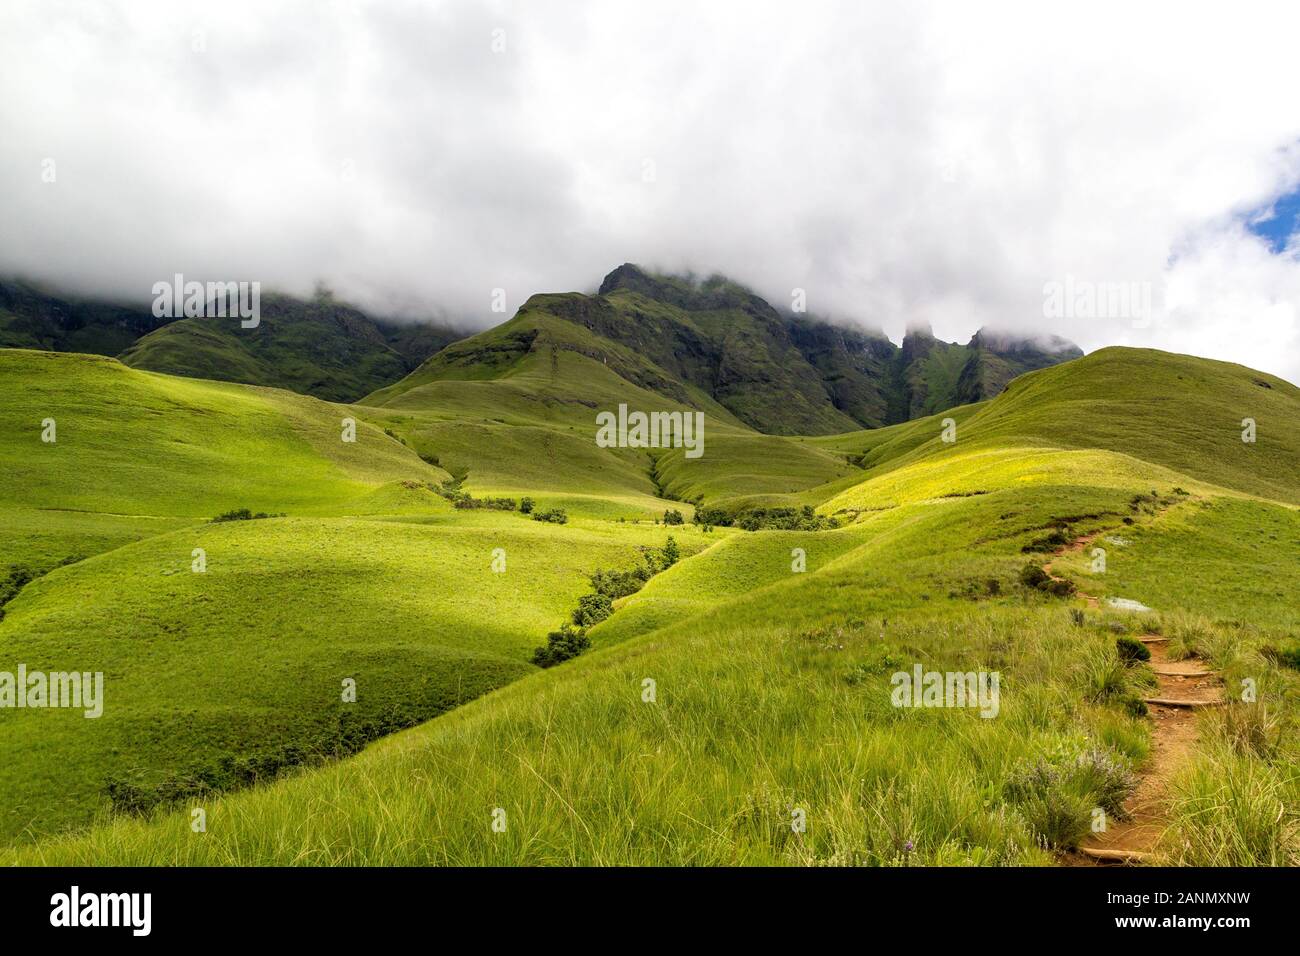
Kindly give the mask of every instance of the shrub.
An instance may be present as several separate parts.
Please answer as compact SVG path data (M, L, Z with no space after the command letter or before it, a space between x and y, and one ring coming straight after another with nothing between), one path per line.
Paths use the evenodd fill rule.
M1056 597L1068 597L1074 594L1078 588L1073 582L1067 579L1055 579L1048 575L1043 568L1031 562L1023 567L1019 576L1021 582L1025 587L1042 591Z
M1122 702L1125 712L1136 718L1146 717L1149 711L1147 705L1143 699L1135 696L1124 697Z
M578 656L590 647L590 640L587 636L585 629L566 623L557 630L547 635L547 646L535 648L532 662L540 667L547 668Z
M534 500L530 497L525 496L520 499L519 506L519 511L523 514L527 515L532 513L534 509Z
M29 567L21 565L11 565L5 578L0 579L0 607L9 602L26 584L35 579L38 575L36 571Z
M1041 567L1032 563L1024 565L1020 573L1020 580L1023 585L1030 588L1041 589L1052 580Z
M674 509L669 509L664 512L663 519L663 524L667 526L684 524L684 518L680 510Z
M622 571L599 569L589 577L595 591L606 596L612 600L632 594L639 590L652 575L652 571L646 564L633 569Z
M1094 703L1103 703L1125 696L1129 686L1129 673L1124 664L1103 647L1089 653L1083 662L1083 683L1086 699Z
M1086 795L1069 791L1059 770L1043 761L1039 762L1016 773L1008 780L1005 790L1007 797L1016 804L1041 844L1053 848L1071 848L1076 846L1090 830L1092 802Z
M1170 638L1168 649L1170 656L1177 661L1193 657L1209 657L1211 646L1219 635L1214 626L1208 619L1199 615L1177 612L1162 616L1161 621L1163 633Z
M1071 772L1077 783L1095 797L1096 804L1114 816L1122 816L1124 812L1123 803L1136 786L1136 778L1130 770L1127 762L1109 750L1101 747L1093 747L1076 756Z
M1074 582L1067 579L1049 579L1048 583L1043 585L1042 589L1053 596L1058 597L1068 597L1073 595L1077 591L1077 587Z
M1022 548L1022 553L1049 552L1068 545L1071 541L1068 527L1058 527L1044 537L1035 540Z
M218 523L234 521L263 519L275 517L285 517L284 513L273 514L264 512L251 513L249 509L245 508L230 511L219 515L211 519L211 523Z
M1116 649L1121 661L1130 664L1149 661L1151 656L1150 650L1140 640L1127 635L1116 638Z
M590 627L608 618L613 613L612 602L607 595L599 593L584 594L579 600L579 606L573 611L572 618L573 624L582 627Z
M1116 816L1123 816L1123 803L1137 782L1124 760L1105 748L1093 747L1073 754L1058 752L1025 765L1011 774L1004 789L1007 798L1017 805L1043 844L1055 848L1075 847L1090 828L1092 808L1099 807Z
M453 506L458 509L477 509L482 508L495 510L514 511L518 506L516 500L509 498L486 498L478 499L466 493L456 492L448 498L453 501Z
M733 514L722 509L697 507L693 521L698 525L725 527L739 527L745 531L779 530L821 531L840 527L842 522L839 518L818 515L811 506L804 506L800 509L790 508L750 509Z
M557 524L566 524L568 520L566 511L556 508L545 511L532 513L533 520Z

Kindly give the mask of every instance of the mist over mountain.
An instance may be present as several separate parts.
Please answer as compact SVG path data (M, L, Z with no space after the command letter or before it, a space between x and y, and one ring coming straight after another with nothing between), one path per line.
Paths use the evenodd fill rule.
M660 275L626 262L606 275L595 294L549 293L530 297L521 312L550 314L590 332L592 351L600 352L602 342L627 346L658 369L650 388L681 400L684 386L699 390L755 430L778 434L819 434L892 424L995 396L1018 374L1083 355L1078 347L1059 337L1030 337L981 329L965 344L940 341L925 324L913 325L897 346L878 329L779 310L743 285L718 274L707 278ZM308 300L271 292L264 297L260 325L246 330L233 318L159 319L147 308L57 294L24 282L0 282L0 346L111 354L134 367L180 375L282 387L329 400L350 401L395 383L468 332L445 324L375 317L322 291ZM484 334L489 342L497 339L495 328Z
M242 329L237 318L159 318L150 307L70 295L25 282L0 280L0 348L24 348L109 355L133 367L179 375L280 387L334 401L350 401L397 380L466 331L436 322L372 316L321 291L308 300L274 293L263 296L258 327Z
M450 346L389 391L402 391L435 381L497 378L508 374L527 357L547 349L577 352L598 361L629 382L684 404L715 403L752 429L772 434L826 434L896 423L997 395L1016 374L1079 357L1082 351L1061 339L1041 343L1007 334L976 333L967 344L942 342L927 331L912 330L898 346L878 330L830 323L815 316L784 313L744 286L718 274L707 278L662 275L626 262L608 274L594 293L548 293L531 296L510 321Z

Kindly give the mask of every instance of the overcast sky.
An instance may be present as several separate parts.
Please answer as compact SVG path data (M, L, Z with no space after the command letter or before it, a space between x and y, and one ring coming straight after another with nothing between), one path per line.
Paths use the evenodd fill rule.
M1261 237L1251 225L1300 182L1300 101L1295 84L1300 4L970 3L666 2L619 3L87 2L5 0L0 9L0 269L78 290L144 299L160 278L245 279L305 294L320 280L362 306L493 324L492 289L505 288L510 313L534 291L591 291L620 262L737 277L783 307L800 287L812 312L884 328L897 341L907 323L930 322L940 337L963 341L981 325L1060 333L1090 350L1108 344L1146 345L1243 362L1300 382L1300 244ZM1070 280L1075 288L1145 282L1153 315L1045 314L1045 286Z

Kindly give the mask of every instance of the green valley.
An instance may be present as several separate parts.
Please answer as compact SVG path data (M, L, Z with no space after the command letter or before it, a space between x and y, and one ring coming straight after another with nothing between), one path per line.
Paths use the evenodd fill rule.
M0 634L6 667L104 673L104 715L0 708L0 859L16 864L701 864L1046 865L1080 852L1096 807L1118 818L1161 743L1150 715L1151 667L1123 656L1126 645L1158 634L1221 674L1228 704L1197 719L1200 744L1168 786L1169 815L1149 851L1158 860L1200 865L1300 863L1300 782L1295 744L1300 523L1300 389L1233 364L1118 347L1021 373L988 350L912 366L907 415L897 417L898 395L858 396L893 424L875 428L826 393L814 370L777 351L781 373L763 387L723 388L710 363L771 332L775 320L732 284L660 279L623 266L596 296L535 296L507 323L445 347L401 380L344 405L270 388L149 373L100 356L2 350L0 570L10 573ZM960 707L901 709L890 702L893 676L912 669L1001 675L997 717ZM704 414L704 450L599 446L595 417L619 407ZM533 655L556 632L582 638L559 664ZM1211 799L1225 785L1241 792L1230 808Z

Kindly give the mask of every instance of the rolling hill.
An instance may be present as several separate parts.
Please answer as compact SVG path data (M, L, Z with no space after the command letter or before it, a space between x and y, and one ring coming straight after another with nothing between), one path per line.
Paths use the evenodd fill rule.
M1117 658L1116 635L1162 630L1235 680L1249 675L1260 696L1202 724L1203 746L1171 783L1163 858L1172 862L1257 864L1300 861L1294 720L1299 679L1275 654L1298 639L1300 446L1282 423L1300 420L1295 386L1239 366L1143 350L1109 349L1017 378L997 397L880 429L801 439L757 433L715 397L611 339L594 340L542 298L500 328L449 347L402 382L347 408L277 391L147 374L101 358L0 352L0 377L17 400L0 413L6 443L6 541L20 541L44 513L62 515L63 552L120 517L136 541L40 575L8 603L0 641L30 666L103 668L113 709L98 723L55 712L0 713L7 862L163 864L1044 864L1079 841L1094 806L1116 807L1152 751L1143 670ZM613 614L589 629L593 650L540 672L527 653L569 613L594 569L628 567L672 533L684 557L613 603ZM593 411L619 401L664 403L673 388L681 407L706 411L704 457L594 446ZM917 664L941 670L1000 671L1004 683L997 720L963 709L900 710L890 705L890 674ZM654 523L677 491L715 504L808 506L838 525L798 531L715 529ZM506 511L452 508L441 491L449 479L479 496L500 489L572 508L571 523L555 526ZM1110 568L1097 574L1084 552L1057 555L1058 572L1097 603L1024 584L1021 569L1050 559L1057 540L1105 540ZM243 504L289 516L210 525L201 518ZM363 440L341 448L336 421L356 415ZM346 710L336 688L359 674L360 710ZM1148 617L1108 607L1109 598L1137 599L1157 609ZM58 445L39 443L39 422L58 419ZM187 571L195 543L206 548L209 572ZM487 570L493 547L510 555L505 576ZM1205 803L1225 785L1238 794L1230 808ZM207 809L207 833L190 830L190 807ZM1241 442L1241 417L1257 420L1257 442ZM345 759L368 739L424 720ZM956 442L940 441L945 418L956 421ZM46 766L73 768L56 782Z
M322 292L310 301L271 293L262 298L262 323L255 329L243 329L235 319L155 318L150 307L65 295L28 282L0 280L0 347L35 349L119 356L127 365L171 374L284 388L328 400L349 401L396 381L464 332L442 323L375 318Z
M515 513L456 509L436 490L451 477L348 408L278 390L187 379L133 370L110 358L0 349L0 382L8 399L0 413L0 473L0 636L8 656L35 670L103 671L108 686L103 718L40 710L0 711L0 748L4 799L0 832L7 840L86 823L109 808L140 807L216 785L237 785L354 748L385 732L414 724L533 670L531 651L570 613L592 570L636 564L641 547L663 545L665 534L648 523L545 525ZM212 523L211 517L244 508L270 517ZM338 689L345 678L358 683L357 705L343 707ZM696 528L677 533L686 554L704 545ZM342 441L344 419L356 417L356 442ZM492 570L495 549L504 549L509 573ZM54 442L41 440L45 420L55 421ZM204 569L194 570L196 548L203 550Z
M243 329L235 319L180 318L140 338L120 354L121 361L133 367L179 375L278 387L332 401L352 401L383 385L397 381L430 356L465 333L440 325L384 322L324 295L306 302L279 294L263 297L261 319L257 328Z
M882 333L836 326L809 316L783 315L752 292L720 276L704 280L650 274L627 263L607 275L595 296L573 293L533 295L509 322L456 344L395 385L378 391L366 402L413 407L413 400L400 397L435 382L507 380L532 350L552 347L585 355L634 384L674 402L693 405L768 434L824 434L903 421L996 395L1015 374L1068 360L1083 353L1059 338L1036 344L1027 339L981 331L965 346L939 342L926 330L914 330L896 347Z

